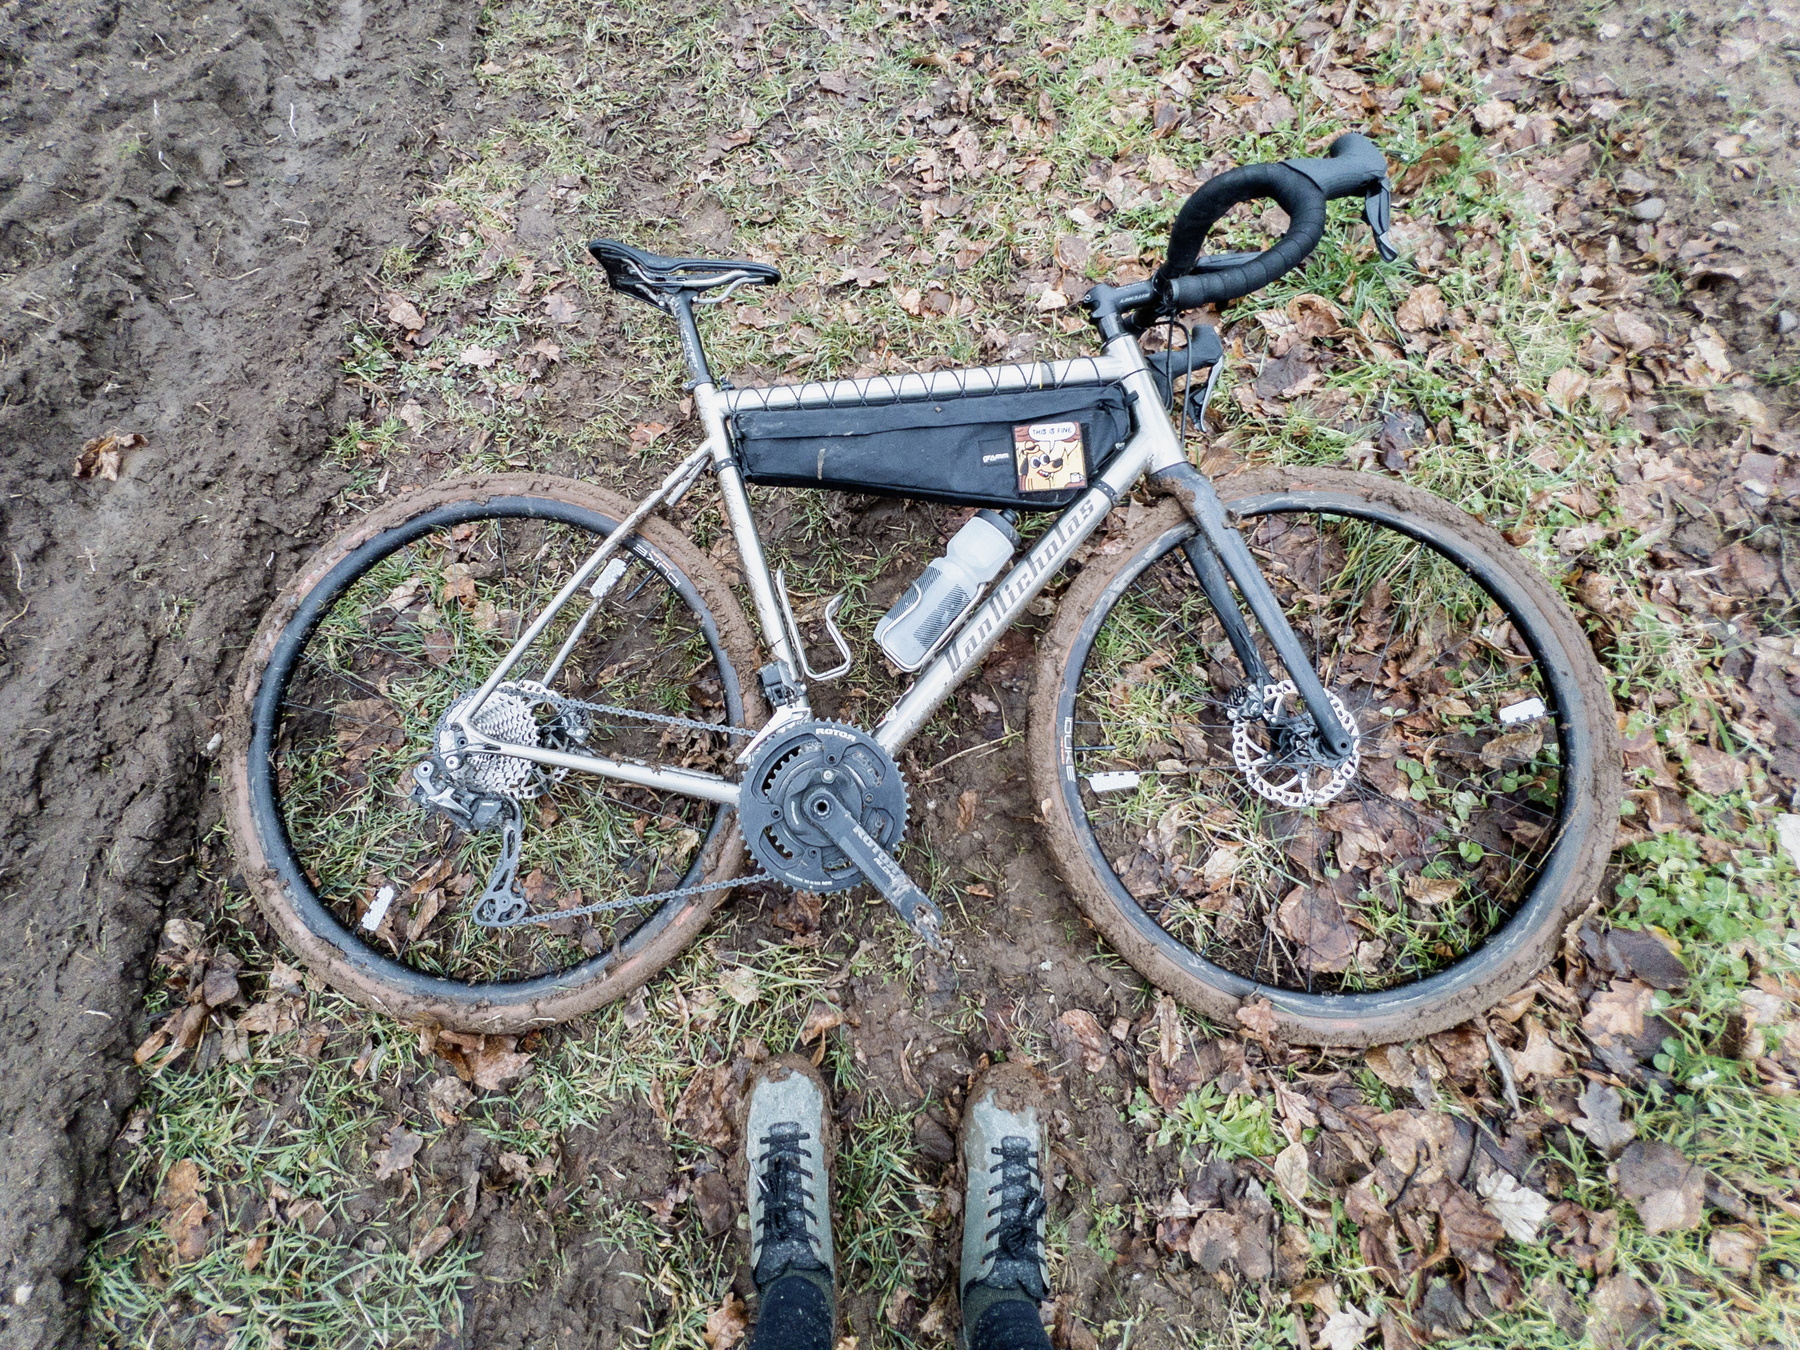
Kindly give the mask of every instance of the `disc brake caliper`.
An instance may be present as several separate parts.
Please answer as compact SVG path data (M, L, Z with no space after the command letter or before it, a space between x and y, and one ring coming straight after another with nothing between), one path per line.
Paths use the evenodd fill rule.
M1258 796L1293 809L1321 805L1338 797L1355 777L1360 761L1360 739L1356 722L1335 692L1325 691L1339 722L1352 733L1352 751L1336 764L1325 754L1310 714L1300 707L1296 684L1285 680L1278 683L1240 685L1227 700L1226 713L1232 724L1232 752L1234 762ZM1256 725L1266 728L1268 745L1259 744L1251 735ZM1297 709L1291 714L1283 712L1288 706Z

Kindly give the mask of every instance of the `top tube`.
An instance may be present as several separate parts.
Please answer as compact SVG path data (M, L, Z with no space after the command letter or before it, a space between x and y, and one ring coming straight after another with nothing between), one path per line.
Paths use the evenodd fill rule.
M1023 363L829 381L810 381L798 384L721 390L721 399L726 413L801 408L878 406L908 401L1115 383L1139 367L1125 354L1104 353L1049 362Z

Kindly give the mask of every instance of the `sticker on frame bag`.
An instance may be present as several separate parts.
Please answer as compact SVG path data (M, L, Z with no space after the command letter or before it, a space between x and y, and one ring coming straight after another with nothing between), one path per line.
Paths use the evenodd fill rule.
M1057 492L1087 487L1083 425L1077 420L1053 420L1013 426L1014 452L1018 491L1023 494Z

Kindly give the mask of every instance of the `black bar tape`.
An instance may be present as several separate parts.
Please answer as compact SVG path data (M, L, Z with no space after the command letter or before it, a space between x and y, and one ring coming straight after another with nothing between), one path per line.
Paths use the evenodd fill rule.
M1308 177L1281 164L1244 165L1208 181L1185 202L1172 228L1168 259L1154 277L1160 294L1167 297L1173 310L1184 310L1241 297L1262 288L1302 263L1322 239L1326 218L1326 197ZM1290 217L1289 229L1276 244L1253 259L1234 267L1191 274L1208 230L1237 203L1272 198Z

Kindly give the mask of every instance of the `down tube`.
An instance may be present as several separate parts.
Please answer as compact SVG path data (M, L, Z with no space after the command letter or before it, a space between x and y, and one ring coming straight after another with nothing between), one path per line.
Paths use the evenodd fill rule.
M1088 537L1141 473L1149 451L1138 436L1093 487L1066 509L1049 532L1018 563L968 619L941 655L932 662L874 730L874 739L891 754L896 754L991 649Z

